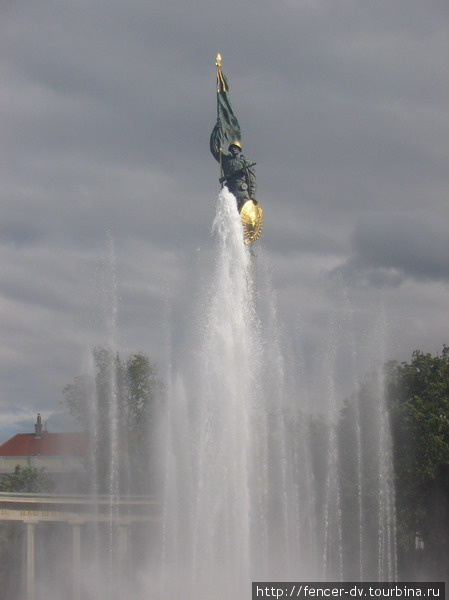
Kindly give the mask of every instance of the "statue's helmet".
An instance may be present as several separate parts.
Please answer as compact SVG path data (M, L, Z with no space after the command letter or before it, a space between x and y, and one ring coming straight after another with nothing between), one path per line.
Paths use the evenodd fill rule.
M237 147L242 151L242 146L240 141L236 140L234 140L229 144L229 148L228 149L230 150L232 146L236 146Z

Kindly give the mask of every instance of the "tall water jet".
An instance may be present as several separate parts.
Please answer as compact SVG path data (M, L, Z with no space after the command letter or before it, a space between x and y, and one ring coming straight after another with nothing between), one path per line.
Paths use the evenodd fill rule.
M172 486L181 484L184 490L178 506L172 506L168 518L178 520L171 523L176 529L168 557L184 565L186 581L195 586L200 583L207 590L225 573L224 580L239 585L249 571L250 503L248 484L251 438L249 422L253 417L254 401L257 395L259 362L254 340L256 326L252 293L251 259L243 244L241 227L233 196L224 191L220 196L217 214L213 227L217 237L218 248L216 270L213 285L205 302L204 325L200 350L192 373L195 381L184 382L190 396L184 400L180 397L179 390L177 399L186 401L179 427L170 437L175 443L176 469L173 481L169 482L169 501L173 501ZM191 481L184 479L183 474L187 474ZM182 410L180 405L171 412Z
M188 366L188 375L178 376L169 399L167 437L171 442L167 472L163 577L161 597L178 597L189 592L200 598L210 597L212 590L216 598L240 597L248 592L251 579L282 577L300 573L301 501L298 486L298 471L305 468L297 436L301 428L295 428L298 419L293 420L286 391L283 360L273 328L263 333L255 299L254 258L244 244L241 224L233 196L225 188L220 194L213 229L216 240L216 263L212 284L203 302L199 349ZM173 582L173 573L180 579Z
M322 557L323 567L322 572L324 579L342 581L343 577L342 523L342 512L339 474L340 470L338 450L338 412L335 388L335 368L337 343L333 334L328 351L327 364L324 368L325 373L327 402L326 412L328 431L327 442L326 473L323 534L323 548Z
M397 577L396 527L394 475L392 460L392 443L389 417L386 402L386 387L385 368L377 370L376 386L377 385L379 401L377 407L378 451L378 575L379 581L394 581ZM382 363L385 363L385 350L384 345L386 326L386 319L383 306L380 317L379 330L382 342L379 344L381 349Z
M352 395L346 399L339 413L338 442L340 479L342 494L342 529L344 568L343 573L346 580L393 581L397 578L396 556L395 497L392 457L392 445L386 397L386 384L383 365L386 360L385 347L386 329L382 315L375 319L365 337L366 352L380 358L376 365L370 363L368 372L361 381L356 371L356 362L362 353L361 343L357 346L354 335L346 335L354 374ZM346 297L344 310L349 313L349 330L351 330L353 312Z
M116 271L116 259L114 239L109 232L98 279L100 288L104 345L96 347L89 353L88 375L86 379L85 400L88 404L86 426L89 444L89 490L92 500L92 509L98 517L87 533L89 540L89 559L86 564L86 576L83 583L85 595L90 593L99 597L105 592L110 599L118 597L119 571L118 536L116 524L120 495L120 453L123 449L123 438L120 433L119 379L118 348L118 301Z

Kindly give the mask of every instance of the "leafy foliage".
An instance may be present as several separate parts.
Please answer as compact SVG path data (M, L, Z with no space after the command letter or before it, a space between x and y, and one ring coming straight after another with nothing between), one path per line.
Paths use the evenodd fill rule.
M408 474L413 473L413 477L417 484L438 478L442 469L449 467L449 347L445 346L441 355L434 357L429 354L424 354L418 350L414 352L410 364L403 364L390 363L387 367L388 372L390 405L396 427L395 431L402 450L400 461L401 470Z
M9 474L5 474L0 477L0 492L27 493L38 493L51 491L53 487L53 481L43 468L29 467L31 466L23 467L16 465L14 473Z
M112 459L111 450L114 444L118 449L118 460L119 486L121 492L143 493L149 490L150 482L149 443L151 422L155 412L158 398L163 390L163 385L154 366L146 355L139 353L134 354L124 361L120 356L103 347L98 347L93 350L94 376L76 376L73 382L64 387L63 394L70 412L78 421L90 440L90 455L94 460L89 466L96 481L97 491L104 493L110 493L108 486L111 479ZM111 416L115 422L116 426L111 423Z
M410 363L389 363L386 367L388 386L388 397L392 422L397 495L398 535L400 550L405 553L414 551L414 542L417 531L423 539L427 561L433 565L449 564L449 346L444 346L441 355L435 356L415 350Z
M377 492L382 445L379 440L380 399L385 393L390 422L395 479L397 536L399 565L401 576L415 579L417 568L434 579L449 578L449 347L444 346L440 355L436 356L416 350L412 355L410 362L390 362L385 365L383 372L373 373L364 380L355 394L346 400L340 413L339 432L340 486L341 491L344 551L350 565L356 565L358 554L358 533L355 520L362 509L364 530L370 532L365 537L364 557L366 565L376 560L375 543L370 550L370 542L376 540L379 510ZM424 541L424 550L415 550L415 540L417 536ZM389 443L387 435L382 444ZM357 576L356 571L349 576Z

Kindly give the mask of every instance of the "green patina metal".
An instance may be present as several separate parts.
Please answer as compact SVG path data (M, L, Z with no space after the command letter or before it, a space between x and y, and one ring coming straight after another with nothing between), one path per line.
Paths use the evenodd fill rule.
M210 137L210 151L220 165L220 182L225 183L231 193L235 194L239 211L245 202L251 198L256 204L256 185L255 164L245 157L241 150L241 131L239 123L231 104L229 92L229 86L226 78L221 69L221 57L218 53L216 60L217 74L217 120ZM223 150L228 145L229 153L225 154Z

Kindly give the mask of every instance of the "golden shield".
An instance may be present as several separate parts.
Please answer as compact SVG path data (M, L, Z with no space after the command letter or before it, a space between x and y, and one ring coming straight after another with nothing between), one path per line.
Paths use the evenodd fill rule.
M254 204L253 200L248 199L242 207L240 214L242 225L243 226L244 242L247 245L251 244L257 240L261 235L263 220L263 210L259 205Z

